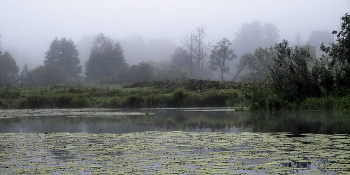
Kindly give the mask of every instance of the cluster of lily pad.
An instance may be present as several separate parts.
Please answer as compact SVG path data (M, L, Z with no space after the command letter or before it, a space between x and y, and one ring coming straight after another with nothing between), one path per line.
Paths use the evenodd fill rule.
M340 135L306 134L301 137L289 137L288 133L258 133L188 132L152 132L116 134L100 133L100 134L78 133L0 133L0 163L0 174L66 174L116 174L120 173L135 174L150 174L154 173L165 174L241 174L253 172L264 174L322 173L333 174L350 173L350 137L346 134Z

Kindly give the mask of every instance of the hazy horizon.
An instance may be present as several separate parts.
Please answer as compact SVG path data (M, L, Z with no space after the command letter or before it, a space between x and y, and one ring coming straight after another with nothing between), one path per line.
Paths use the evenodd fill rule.
M163 40L180 47L182 39L197 27L202 26L206 27L207 41L216 42L225 37L232 41L243 24L259 20L261 24L272 23L276 25L279 31L280 40L286 39L293 43L299 31L302 42L306 42L312 31L330 31L340 29L341 16L350 11L350 1L346 0L311 0L305 1L301 0L285 1L271 0L267 1L251 0L245 1L225 0L219 1L207 0L173 1L139 0L117 1L89 1L83 0L67 1L69 0L59 1L32 0L28 1L12 0L2 0L0 4L0 33L1 51L10 51L21 70L25 62L32 69L43 63L44 53L48 51L51 42L56 38L72 39L77 46L84 37L90 37L102 33L121 42L131 36L141 37L146 44L151 40ZM131 59L126 56L126 63L135 64L141 60L150 58ZM163 61L165 58L152 58L156 61ZM80 49L82 60L87 59ZM170 47L167 53L171 51Z

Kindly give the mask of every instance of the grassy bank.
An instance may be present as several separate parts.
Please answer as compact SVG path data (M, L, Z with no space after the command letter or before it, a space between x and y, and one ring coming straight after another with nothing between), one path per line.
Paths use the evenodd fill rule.
M220 82L212 81L211 85L208 80L206 83L200 83L196 82L156 82L131 85L124 88L116 85L90 85L68 86L60 85L40 87L34 86L12 87L4 87L0 89L0 103L1 108L27 108L31 109L44 108L102 108L126 108L143 107L147 108L158 107L204 107L208 106L213 107L229 106L234 107L241 107L246 106L246 102L242 96L242 91L240 85L227 82Z
M268 86L264 87L260 86L261 87L255 87L250 90L249 95L246 95L246 101L248 101L248 105L251 110L332 110L339 111L350 110L350 95L340 96L330 95L319 97L313 97L301 98L294 101L284 100L272 91Z
M187 81L161 82L143 82L137 83L123 87L119 85L106 85L88 84L72 86L64 85L42 86L24 86L0 87L0 108L7 109L14 109L61 108L152 108L175 107L233 107L240 108L247 107L252 110L350 110L350 96L337 97L332 95L316 98L311 97L292 101L284 100L272 91L267 83L239 83L199 80L185 80Z

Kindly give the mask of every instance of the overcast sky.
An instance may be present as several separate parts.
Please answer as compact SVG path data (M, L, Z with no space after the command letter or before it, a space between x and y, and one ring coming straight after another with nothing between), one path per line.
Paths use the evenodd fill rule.
M340 27L340 17L350 11L350 0L222 0L105 0L0 0L0 30L2 51L15 49L21 57L16 60L39 63L44 60L44 54L49 48L50 43L55 37L60 38L64 37L71 38L76 44L85 35L94 35L102 32L106 35L118 39L122 39L133 34L141 36L146 40L150 38L170 38L177 44L181 43L182 38L197 27L202 26L207 28L208 41L219 41L223 36L233 40L236 33L244 23L250 23L258 19L263 24L269 22L274 23L280 31L280 39L286 39L293 40L297 33L300 32L302 41L306 42L311 32L315 30L326 30L331 31Z

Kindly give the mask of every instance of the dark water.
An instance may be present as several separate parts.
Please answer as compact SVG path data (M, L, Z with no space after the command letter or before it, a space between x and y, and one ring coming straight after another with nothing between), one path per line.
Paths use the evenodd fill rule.
M199 132L289 132L295 136L305 133L332 134L350 134L350 114L346 112L316 111L287 111L269 112L235 111L224 108L188 108L186 109L123 109L117 110L105 109L102 113L100 109L84 109L77 111L71 112L63 110L57 110L51 113L47 112L34 112L30 110L26 111L0 111L0 115L6 117L1 117L0 122L0 133L30 133L79 132L98 133L102 128L101 133L121 133L151 131L176 131ZM85 114L86 110L89 110L90 114Z

